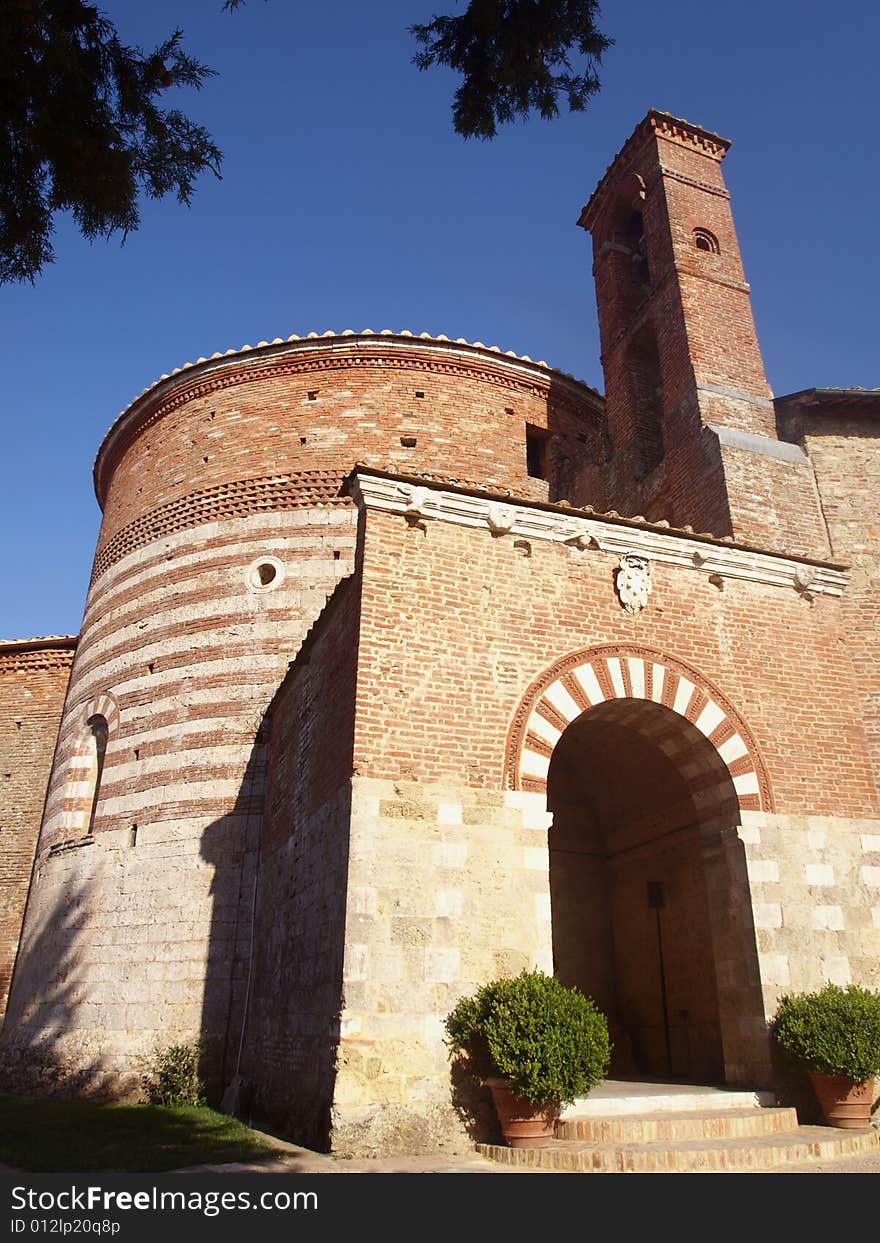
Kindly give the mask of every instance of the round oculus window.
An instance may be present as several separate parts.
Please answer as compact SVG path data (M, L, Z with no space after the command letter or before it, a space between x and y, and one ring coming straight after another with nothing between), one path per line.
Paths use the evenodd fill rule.
M279 586L283 580L285 573L283 563L274 557L264 556L254 561L249 567L246 573L246 579L249 589L255 592L263 592L271 590Z

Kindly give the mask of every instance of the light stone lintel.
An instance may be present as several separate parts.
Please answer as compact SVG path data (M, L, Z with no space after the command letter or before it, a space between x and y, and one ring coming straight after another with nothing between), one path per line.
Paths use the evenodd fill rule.
M849 577L847 572L830 566L809 564L790 557L751 550L726 544L688 538L686 534L666 533L654 527L618 522L603 516L590 517L538 509L525 502L504 501L504 534L499 536L499 502L493 498L446 491L438 487L358 472L353 482L353 495L366 509L441 521L495 533L496 537L516 536L567 545L590 546L615 555L636 554L658 563L678 566L695 572L829 596L841 596Z

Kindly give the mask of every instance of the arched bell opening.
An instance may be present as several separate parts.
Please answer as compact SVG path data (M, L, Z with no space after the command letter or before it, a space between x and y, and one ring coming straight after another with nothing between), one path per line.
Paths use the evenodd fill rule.
M590 995L609 1017L615 1046L612 1077L678 1079L699 1083L739 1082L760 1077L759 1056L744 1049L763 1016L744 856L735 831L740 819L740 801L727 765L704 733L673 709L649 700L620 698L589 708L566 727L553 750L547 778L548 808L554 816L548 839L554 964L558 978Z

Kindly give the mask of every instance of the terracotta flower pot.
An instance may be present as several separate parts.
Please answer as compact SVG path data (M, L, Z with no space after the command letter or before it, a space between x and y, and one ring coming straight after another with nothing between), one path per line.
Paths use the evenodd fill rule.
M872 1108L876 1095L876 1084L873 1080L857 1084L845 1076L830 1076L810 1071L810 1077L823 1115L828 1125L836 1128L865 1130L869 1128Z
M486 1081L491 1091L505 1142L511 1148L530 1148L547 1146L555 1137L555 1126L559 1116L559 1104L537 1106L514 1095L507 1080L494 1078Z

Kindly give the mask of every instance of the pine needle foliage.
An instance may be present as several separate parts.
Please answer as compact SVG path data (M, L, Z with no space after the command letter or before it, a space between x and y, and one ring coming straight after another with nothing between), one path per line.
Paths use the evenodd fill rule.
M559 115L559 99L566 101L570 111L583 111L599 87L598 65L613 41L598 30L599 5L591 0L472 0L460 16L436 16L432 22L409 27L421 47L413 62L423 70L439 64L463 74L463 82L455 92L452 109L454 130L465 138L492 139L499 125L527 115L534 110L547 121Z
M181 203L189 204L197 177L207 169L219 176L221 154L206 130L175 108L163 108L159 102L171 87L200 87L214 72L186 53L178 29L150 52L123 44L113 23L94 6L79 0L4 0L0 5L0 282L32 281L54 257L52 238L55 213L69 210L82 234L89 239L132 232L139 224L138 197L160 198L172 192Z

